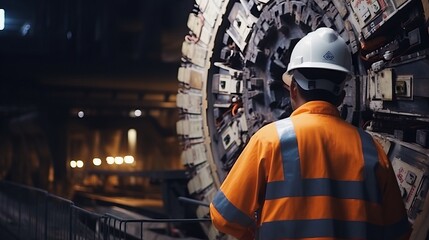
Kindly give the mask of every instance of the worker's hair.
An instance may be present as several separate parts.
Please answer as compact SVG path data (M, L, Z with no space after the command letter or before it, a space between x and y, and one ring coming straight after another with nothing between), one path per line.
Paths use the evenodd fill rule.
M307 68L302 68L298 71L308 79L324 79L329 80L336 84L340 84L342 82L346 80L347 74L343 72L332 70L325 69ZM314 101L319 100L328 102L336 106L341 99L341 94L337 96L330 92L326 90L319 89L305 90L300 86L296 82L294 78L292 78L295 82L302 97L305 101Z

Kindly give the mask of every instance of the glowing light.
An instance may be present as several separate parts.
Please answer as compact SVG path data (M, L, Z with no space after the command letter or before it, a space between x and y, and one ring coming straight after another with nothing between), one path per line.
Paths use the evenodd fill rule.
M136 129L129 129L128 132L127 136L128 138L128 148L129 152L127 152L131 155L135 155L136 151L137 141L137 133Z
M106 162L110 165L114 164L115 162L115 158L111 156L107 157L106 158Z
M134 157L132 156L125 156L124 158L124 162L127 164L131 164L134 163Z
M119 165L123 164L124 160L124 158L122 157L115 157L114 160L115 164Z
M134 111L134 115L137 117L140 117L142 115L142 111L138 109Z
M78 160L76 161L76 165L78 168L82 168L84 165L83 161L82 160Z
M78 113L78 117L81 118L85 117L84 116L84 112L83 111L79 111Z
M130 117L134 118L141 117L143 115L143 111L139 109L134 109L136 110L130 110L129 115Z
M94 158L93 160L93 164L96 166L99 166L103 163L102 162L100 158Z
M5 26L5 11L4 9L0 9L0 30L4 30Z
M76 161L72 160L71 162L70 160L70 167L72 168L76 168L77 164Z

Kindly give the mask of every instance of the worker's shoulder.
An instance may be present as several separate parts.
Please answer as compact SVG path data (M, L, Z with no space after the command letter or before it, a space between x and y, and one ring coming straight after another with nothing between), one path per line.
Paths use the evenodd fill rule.
M255 132L252 138L262 140L274 139L278 138L277 130L276 126L276 122L272 122L263 126Z
M254 133L252 137L254 141L257 141L267 143L271 143L275 144L279 142L279 134L281 135L284 129L293 129L293 125L290 118L285 119L282 119L272 122L269 123L260 128L259 130Z

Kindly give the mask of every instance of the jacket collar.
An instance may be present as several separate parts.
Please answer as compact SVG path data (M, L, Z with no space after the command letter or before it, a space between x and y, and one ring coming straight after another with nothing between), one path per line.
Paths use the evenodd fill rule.
M307 113L310 114L320 114L329 115L337 117L340 117L339 110L333 105L327 102L323 101L310 101L297 108L290 116L294 116Z

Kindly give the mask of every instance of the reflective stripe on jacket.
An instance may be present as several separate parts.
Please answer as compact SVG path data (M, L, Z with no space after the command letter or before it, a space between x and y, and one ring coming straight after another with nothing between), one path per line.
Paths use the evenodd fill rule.
M294 112L290 118L277 121L262 128L252 137L216 195L209 209L215 226L221 231L232 235L240 239L396 239L408 232L409 224L394 173L381 147L373 141L370 135L354 127L340 118L337 109L331 104L320 101L313 101L303 105Z

